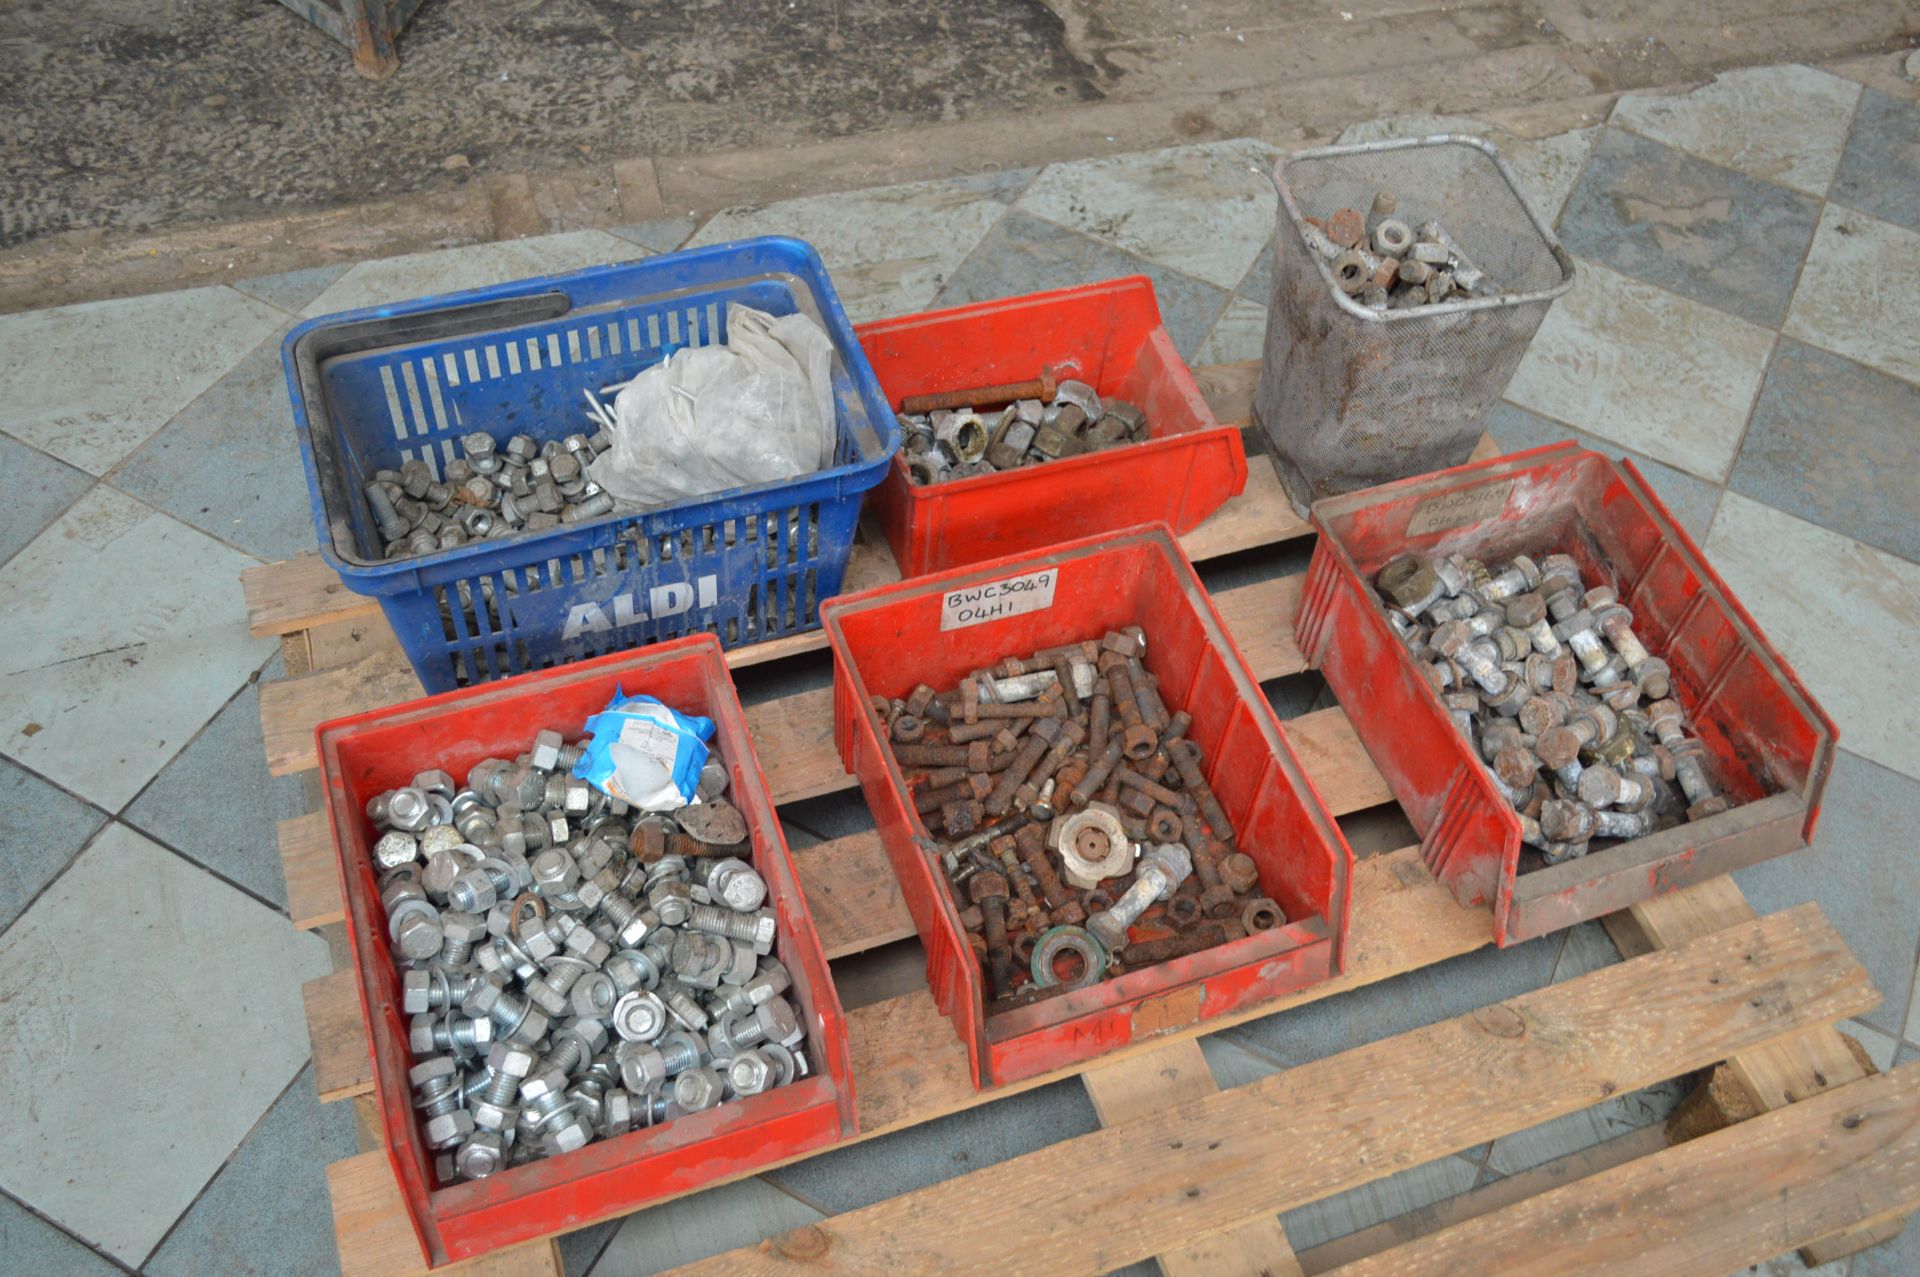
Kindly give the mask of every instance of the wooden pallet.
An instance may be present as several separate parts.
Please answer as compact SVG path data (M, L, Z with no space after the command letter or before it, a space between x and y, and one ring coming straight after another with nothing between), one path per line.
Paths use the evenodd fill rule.
M1155 1255L1168 1275L1498 1271L1509 1256L1537 1271L1723 1272L1798 1246L1813 1264L1890 1237L1920 1200L1920 1065L1883 1078L1833 1023L1878 1003L1869 980L1815 907L1758 919L1730 878L1717 879L1614 915L1608 929L1631 962L1228 1092L1217 1089L1197 1036L1464 954L1489 943L1486 912L1457 905L1430 875L1414 846L1358 863L1348 972L1325 986L984 1095L974 1092L961 1046L923 988L848 1014L863 1140L1080 1073L1104 1129L693 1267L688 1271L1101 1272ZM250 570L243 581L255 634L281 637L288 676L261 688L266 751L273 774L314 776L312 729L320 720L413 697L421 691L376 607L347 591L316 557ZM1711 1070L1668 1131L1640 1131L1296 1256L1275 1214L1640 1087L1697 1070ZM424 1271L371 1108L371 1067L350 972L340 969L304 989L320 1097L357 1103L364 1152L328 1167L342 1271L395 1277ZM865 832L794 853L829 958L841 959L914 934L876 835ZM778 803L850 789L832 745L829 693L795 694L755 706L747 716ZM1289 720L1287 729L1327 804L1342 817L1392 800L1338 706ZM1215 601L1259 678L1272 680L1307 668L1290 635L1301 582L1297 575L1219 592ZM342 907L324 816L319 811L281 823L280 844L292 920L328 936L343 969ZM1255 460L1247 492L1182 541L1196 562L1307 536L1265 464ZM549 1239L449 1268L465 1277L557 1275L559 1254ZM1245 420L1257 364L1198 370L1220 420ZM862 534L849 582L870 585L898 576L885 546ZM735 667L821 651L817 633L729 653Z

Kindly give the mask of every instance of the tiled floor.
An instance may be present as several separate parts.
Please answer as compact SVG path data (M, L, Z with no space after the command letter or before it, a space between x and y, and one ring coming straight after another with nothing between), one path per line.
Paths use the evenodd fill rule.
M1271 271L1272 147L1246 140L807 199L686 219L455 250L0 319L0 821L11 833L0 910L0 1085L37 1098L0 1161L0 1252L27 1272L321 1272L334 1262L322 1166L354 1149L350 1114L314 1101L297 986L327 965L323 944L286 924L273 821L301 807L297 785L265 777L254 683L278 672L272 646L246 636L236 572L312 544L303 486L294 468L276 343L300 316L763 232L795 233L819 245L856 319L1139 272L1152 277L1176 344L1192 360L1229 361L1259 354ZM1920 219L1920 105L1804 66L1734 72L1686 96L1623 99L1604 126L1533 140L1494 135L1580 261L1581 280L1547 320L1489 427L1510 448L1570 437L1633 457L1841 724L1843 742L1816 848L1740 875L1761 909L1817 899L1836 920L1886 997L1851 1030L1883 1067L1919 1053L1920 758L1905 692L1920 681ZM563 1245L570 1273L647 1273L1092 1128L1083 1091L1064 1084L574 1235ZM1206 1051L1223 1083L1247 1080L1616 960L1603 932L1592 924L1503 953L1484 953L1209 1039ZM1663 1116L1678 1093L1666 1086L1497 1142L1287 1216L1296 1245L1308 1247ZM1920 1273L1920 1228L1832 1271L1830 1277ZM796 842L865 824L857 801L795 810ZM1348 141L1479 125L1424 116L1356 125ZM861 988L912 974L910 945ZM1275 693L1304 706L1315 688L1289 685Z

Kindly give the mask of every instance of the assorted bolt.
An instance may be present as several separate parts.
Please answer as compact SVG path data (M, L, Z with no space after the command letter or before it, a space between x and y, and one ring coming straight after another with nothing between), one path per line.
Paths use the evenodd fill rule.
M424 459L409 459L397 470L377 470L363 486L368 508L390 559L402 559L454 548L467 543L580 522L613 512L613 499L587 477L587 465L611 445L611 437L604 427L591 435L575 434L540 445L525 433L511 436L503 447L485 430L466 433L456 442L461 455L447 461L439 478Z
M907 401L905 407L948 402L955 406L934 406L925 412L902 412L903 451L912 483L924 485L1008 470L1149 439L1147 416L1136 405L1116 400L1104 401L1088 383L1074 380L1054 381L1051 371L1037 382L985 388Z
M1500 569L1457 555L1434 559L1403 556L1382 567L1375 580L1390 622L1493 777L1496 788L1521 815L1522 839L1549 865L1585 855L1595 839L1631 839L1729 809L1708 773L1703 743L1687 734L1668 666L1632 631L1633 617L1610 585L1586 589L1579 565L1571 555L1553 554L1538 561L1518 555Z
M1390 192L1377 193L1368 218L1354 208L1341 208L1325 219L1304 217L1309 245L1328 262L1337 287L1375 310L1403 310L1445 302L1496 297L1503 291L1473 262L1440 222L1428 221L1413 227L1395 215L1398 201Z
M471 768L461 789L445 771L424 772L366 804L377 834L373 854L409 1026L414 1101L443 1182L475 1178L791 1082L809 1069L788 969L772 955L778 933L765 882L751 865L744 818L726 796L728 770L714 765L701 777L701 802L678 813L642 814L569 774L583 748L548 730L516 759L488 758ZM693 830L738 835L725 844L703 841Z
M984 966L989 1014L995 1014L1286 923L1281 906L1260 896L1259 865L1237 849L1235 832L1207 780L1200 748L1187 737L1192 718L1168 707L1145 660L1148 638L1139 626L1008 660L974 672L945 694L922 683L903 699L876 698L873 709L928 827L947 839L939 849L957 911Z

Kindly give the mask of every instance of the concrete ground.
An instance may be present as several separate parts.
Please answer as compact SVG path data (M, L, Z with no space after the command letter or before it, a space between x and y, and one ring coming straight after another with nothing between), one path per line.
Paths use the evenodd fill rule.
M264 774L256 680L279 673L273 645L249 638L235 576L245 566L312 547L278 364L278 337L301 316L773 230L815 241L857 319L1139 272L1152 277L1175 344L1194 363L1257 356L1264 327L1274 210L1271 140L1231 138L732 207L707 216L659 215L517 240L346 262L0 317L0 826L14 832L0 904L0 1088L30 1098L0 1160L0 1267L28 1273L320 1273L335 1264L322 1166L356 1149L351 1112L315 1101L298 984L328 967L324 944L286 922L273 823L305 807L297 785ZM1882 1006L1846 1026L1882 1067L1918 1057L1920 756L1895 689L1920 679L1911 630L1920 612L1920 455L1920 98L1891 55L1836 63L1844 75L1795 63L1736 71L1684 96L1637 94L1582 104L1580 128L1491 132L1579 261L1580 282L1554 309L1489 425L1509 448L1570 436L1635 459L1842 728L1817 846L1739 875L1759 909L1819 901L1884 993ZM564 1244L570 1274L648 1273L1091 1129L1096 1120L1079 1086L1066 1083L572 1235ZM1510 950L1480 954L1211 1037L1205 1048L1223 1085L1252 1079L1615 961L1601 929L1591 924ZM1679 1090L1665 1085L1287 1215L1300 1250L1665 1116ZM844 998L860 1005L920 978L911 942L835 970ZM1920 1272L1920 1227L1824 1272L1825 1277L1892 1277ZM843 798L788 811L796 845L863 826L865 807ZM1379 809L1345 823L1361 853L1407 840L1396 811ZM1212 586L1300 567L1297 549L1209 567ZM1349 139L1425 131L1451 122L1422 114L1352 126ZM1320 688L1307 676L1267 687L1283 715L1311 708ZM820 674L747 673L750 699Z
M1242 136L1283 144L1332 134L1353 120L1406 111L1505 113L1522 133L1557 132L1625 90L1698 83L1720 69L1792 61L1814 64L1909 44L1920 26L1913 0L1706 0L1680 7L1569 0L1286 0L1189 0L1176 6L1145 0L760 0L691 6L667 0L427 0L401 42L401 71L382 83L356 77L344 51L273 0L77 0L0 5L0 310L27 308L552 231L596 229L786 197Z

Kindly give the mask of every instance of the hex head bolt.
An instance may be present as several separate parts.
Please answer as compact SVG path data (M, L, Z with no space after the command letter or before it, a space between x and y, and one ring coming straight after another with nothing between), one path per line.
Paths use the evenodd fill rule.
M1016 839L1011 835L999 835L990 842L989 849L1002 866L1005 874L1017 897L1030 915L1043 912L1045 908L1039 901L1022 868L1017 852Z
M1002 816L1012 807L1015 795L1044 757L1061 731L1059 720L1044 719L1036 722L1029 734L1022 742L1007 769L1001 773L999 779L983 803L985 814L996 817Z
M1538 586L1542 578L1541 569L1526 555L1517 555L1511 560L1507 569L1491 577L1477 588L1476 592L1487 602L1496 603L1527 591L1532 591Z
M984 871L974 875L969 884L970 897L982 914L989 977L997 998L1012 992L1013 959L1006 932L1006 906L1009 890L1006 878L1001 873Z
M1540 736L1535 744L1535 751L1548 768L1557 770L1575 763L1582 748L1609 739L1617 726L1617 718L1613 711L1604 705L1596 704L1587 707L1567 723Z
M709 1034L709 1042L732 1056L765 1042L791 1047L797 1045L805 1035L793 1007L783 998L775 997L755 1008L751 1015L737 1019L717 1021Z
M1631 812L1643 810L1651 804L1655 791L1654 786L1645 778L1636 773L1624 774L1607 765L1601 764L1586 768L1581 775L1577 789L1579 800L1594 809L1618 808Z
M1168 754L1180 776L1187 795L1195 805L1215 838L1231 847L1235 840L1234 830L1200 768L1200 747L1189 740L1181 739L1169 746Z
M1683 727L1683 712L1677 701L1665 698L1648 707L1649 724L1659 741L1671 754L1675 776L1689 804L1687 815L1689 820L1698 820L1727 810L1731 806L1725 797L1717 794L1706 770L1704 745L1686 736Z
M987 799L993 791L994 783L986 773L967 773L961 780L941 787L921 790L914 798L916 811L924 817L937 813L950 804Z
M753 913L739 913L715 906L694 904L688 911L685 925L692 930L725 937L739 943L750 944L756 954L763 956L771 952L775 937L776 923L772 914L763 912Z
M1073 901L1073 897L1060 880L1046 852L1045 843L1046 831L1044 826L1036 823L1024 825L1013 833L1013 838L1022 861L1032 874L1039 889L1039 895L1047 908L1057 913Z
M1197 900L1199 911L1207 917L1220 918L1229 916L1235 908L1236 888L1228 885L1223 874L1224 846L1210 836L1200 832L1190 849L1193 873L1202 886ZM1251 858L1235 855L1234 860L1246 860L1251 865Z
M481 1095L484 1101L503 1109L514 1103L521 1081L531 1073L537 1059L528 1047L506 1042L495 1042L489 1050L487 1060L491 1075Z
M1506 624L1524 632L1536 654L1549 661L1561 654L1561 646L1548 620L1546 601L1536 589L1515 595L1505 600L1504 611Z
M1157 735L1145 721L1125 658L1115 652L1103 652L1099 665L1105 676L1114 711L1122 724L1122 751L1127 758L1139 761L1151 756L1158 743Z
M477 981L464 1001L462 1009L469 1015L485 1015L504 1038L511 1042L528 1043L536 1042L545 1035L548 1024L545 1014L492 979Z
M756 1007L787 991L791 986L791 977L784 965L770 958L758 973L745 984L734 988L716 1004L716 1011L737 1017L751 1014Z
M1073 787L1069 796L1070 804L1076 808L1085 808L1105 784L1123 757L1121 743L1117 738L1108 742L1104 750L1093 755L1094 759L1081 779Z
M412 526L398 511L386 486L377 480L363 485L368 507L376 522L381 536L388 542L400 541L407 536Z
M1193 872L1192 856L1187 848L1178 844L1162 844L1152 848L1142 856L1136 867L1134 883L1108 908L1093 914L1087 919L1086 929L1104 944L1110 952L1126 945L1129 927L1155 902L1171 895Z
M1546 835L1539 821L1523 813L1519 817L1522 841L1540 851L1543 859L1549 865L1557 864L1585 855L1588 848L1586 842L1569 842L1555 841Z
M1667 697L1671 690L1670 670L1665 661L1651 655L1632 629L1632 613L1618 602L1613 590L1603 587L1587 593L1586 601L1596 618L1602 632L1631 672L1639 693L1654 701Z

